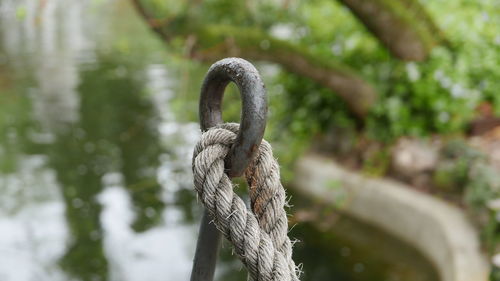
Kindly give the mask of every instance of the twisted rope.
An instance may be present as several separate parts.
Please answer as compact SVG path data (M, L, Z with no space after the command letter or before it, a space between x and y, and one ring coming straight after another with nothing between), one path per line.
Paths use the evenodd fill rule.
M230 179L224 172L224 160L236 138L240 125L233 123L226 123L210 129L204 133L194 149L193 160L193 168L195 188L201 201L213 219L214 224L233 245L236 253L248 270L252 279L256 281L298 281L296 266L292 258L292 244L287 235L288 229L287 215L284 209L286 197L285 192L280 182L279 167L272 154L271 146L264 139L259 148L258 154L245 172L245 176L248 183L252 211L248 210L243 200L233 192L233 185Z

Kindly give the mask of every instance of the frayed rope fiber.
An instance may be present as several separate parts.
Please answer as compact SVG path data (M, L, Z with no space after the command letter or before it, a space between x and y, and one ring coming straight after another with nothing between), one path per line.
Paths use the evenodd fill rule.
M212 128L202 134L201 139L195 146L192 165L194 176L194 185L200 200L211 216L215 225L232 244L237 255L246 267L253 281L298 281L298 270L292 258L292 244L287 235L288 229L287 215L284 209L286 202L286 194L280 181L279 166L272 154L272 149L269 143L263 140L259 148L257 155L245 172L245 177L248 183L252 210L248 210L243 200L233 192L233 185L230 179L224 172L224 160L236 138L240 126L235 123L227 123Z

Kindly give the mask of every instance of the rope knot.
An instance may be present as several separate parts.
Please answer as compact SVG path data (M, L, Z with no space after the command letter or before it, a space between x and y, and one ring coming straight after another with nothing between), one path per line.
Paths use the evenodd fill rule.
M284 209L286 197L285 191L280 181L279 166L272 154L272 149L269 143L264 139L259 147L257 155L245 172L245 177L248 183L251 210L247 209L244 202L233 190L233 185L230 179L224 171L224 160L236 138L240 125L233 123L227 123L212 128L203 133L194 150L192 167L194 176L194 185L199 198L211 216L218 230L233 244L235 252L248 270L252 279L258 281L298 281L296 266L292 258L292 244L287 235L288 229L287 215Z

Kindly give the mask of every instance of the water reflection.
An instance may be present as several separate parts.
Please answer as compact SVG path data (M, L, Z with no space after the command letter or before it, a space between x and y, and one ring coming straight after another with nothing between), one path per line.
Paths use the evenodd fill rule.
M341 216L329 227L322 226L318 227L317 223L303 223L294 228L291 234L296 236L302 241L307 241L307 243L298 243L294 253L304 262L304 275L302 280L306 281L323 280L331 280L334 275L336 280L343 281L436 281L440 279L434 268L430 267L426 260L419 252L393 237L371 226L361 223L355 219Z
M90 46L84 32L84 24L81 16L86 6L85 1L37 1L23 0L17 1L5 0L0 2L0 25L4 27L0 29L2 52L11 67L26 76L30 76L36 84L36 92L32 93L34 115L44 128L51 131L60 127L61 123L75 122L78 118L79 99L76 91L79 81L77 65L81 56Z
M184 222L194 218L193 195L184 189L191 188L188 172L192 141L198 137L198 125L176 123L173 115L165 105L172 96L164 66L149 66L143 61L132 61L119 54L111 55L95 50L96 40L95 34L108 26L95 18L98 14L89 12L89 3L78 1L34 1L30 0L14 1L0 1L0 73L6 73L0 79L1 189L3 195L0 216L0 229L7 233L0 251L17 252L12 261L5 259L0 260L0 280L65 280L70 279L56 269L55 262L76 280L141 280L144 276L144 268L148 268L150 281L169 273L176 279L183 279L188 273L190 258L188 248L193 240L191 226L183 226ZM37 215L26 221L18 217L32 209L37 210ZM45 245L43 253L33 254L33 243ZM45 184L40 173L30 173L36 168L49 175L50 180ZM36 235L35 239L22 240L10 235L17 232L30 237ZM44 261L21 257L44 255ZM24 275L14 273L21 267L27 268ZM163 241L178 241L173 245L166 244L158 245ZM173 206L165 210L165 202ZM14 243L23 245L23 252ZM186 215L178 211L181 205ZM175 268L166 268L164 264L170 264ZM101 7L110 1L103 1Z
M33 113L33 99L26 95L18 95L23 102L15 101L13 110L20 117L11 119L8 124L2 123L2 156L12 155L12 161L7 157L2 157L2 167L11 167L3 170L2 183L2 193L8 197L22 191L44 193L49 206L61 206L57 202L61 199L65 212L66 223L62 225L55 217L41 218L60 225L55 230L60 239L57 246L59 263L66 273L80 280L140 280L143 274L140 268L150 268L153 275L147 280L154 280L167 273L182 279L188 275L191 257L189 248L194 247L196 227L184 224L193 221L200 211L191 187L192 178L189 172L191 149L195 140L199 137L198 125L177 123L166 105L172 97L171 85L167 83L165 66L131 66L113 59L101 57L100 63L91 68L82 68L79 74L81 82L77 90L79 100L78 121L66 122L56 130L47 130ZM21 185L14 182L22 179L29 164L24 159L38 159L37 166L49 171L52 179L46 189L42 189L42 178L33 172L33 179ZM20 220L14 215L17 211L31 208L34 202L32 197L23 199L0 216L9 216L8 221ZM19 275L14 280L28 280ZM14 202L7 197L1 197L7 202ZM68 227L69 235L65 235L64 227ZM167 264L183 266L169 268ZM54 192L53 187L59 188L61 192ZM164 212L165 202L170 206ZM46 110L58 110L49 106ZM42 276L50 276L45 272Z
M131 71L121 64L101 59L101 63L95 69L81 72L81 85L78 90L81 96L79 115L79 120L56 134L54 143L47 147L48 163L56 172L61 187L66 209L67 222L72 235L71 245L62 261L63 268L84 280L107 280L107 262L102 249L102 229L99 219L101 207L96 197L103 189L103 179L106 174L113 172L122 176L121 183L130 192L137 219L131 224L136 231L146 231L158 221L164 205L160 197L161 188L156 179L157 158L161 151L156 132L157 122L154 118L152 104L144 97L143 86L132 76L122 74Z

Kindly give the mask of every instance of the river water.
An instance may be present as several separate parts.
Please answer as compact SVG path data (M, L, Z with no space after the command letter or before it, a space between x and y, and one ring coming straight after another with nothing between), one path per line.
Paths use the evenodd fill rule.
M117 280L133 281L188 280L193 256L201 210L192 190L191 151L200 134L196 120L198 89L207 66L186 61L177 54L170 54L158 39L144 25L126 1L98 0L88 1L66 0L0 0L0 281L63 280ZM291 235L300 239L296 251L296 260L304 265L304 280L357 280L361 281L436 280L435 272L417 252L383 233L341 216L329 230L317 227L315 223L303 223L292 230ZM241 264L231 253L229 245L224 246L217 270L217 280L246 280Z

